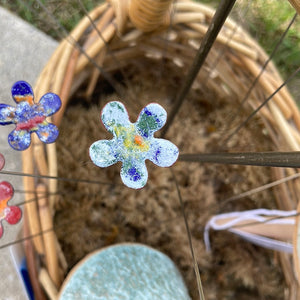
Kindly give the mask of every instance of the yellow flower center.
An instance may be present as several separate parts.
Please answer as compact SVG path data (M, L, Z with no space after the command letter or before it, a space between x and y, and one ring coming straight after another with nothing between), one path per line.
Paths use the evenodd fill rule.
M123 143L125 148L130 151L140 151L144 152L149 150L149 143L141 136L136 132L134 125L129 126L131 127L116 126L114 129L117 137L123 137Z

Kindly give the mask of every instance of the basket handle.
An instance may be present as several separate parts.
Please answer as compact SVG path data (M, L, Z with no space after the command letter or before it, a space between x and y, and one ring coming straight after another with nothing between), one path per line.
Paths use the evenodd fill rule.
M295 9L300 16L300 0L289 0L289 1L291 4Z
M170 18L170 7L173 1L174 0L131 0L129 7L129 16L133 24L139 29L146 32L154 31L160 27L165 26L169 24Z

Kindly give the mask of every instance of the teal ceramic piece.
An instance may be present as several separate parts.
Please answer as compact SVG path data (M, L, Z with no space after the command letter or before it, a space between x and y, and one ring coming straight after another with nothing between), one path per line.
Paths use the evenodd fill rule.
M102 249L88 256L74 268L68 276L62 288L59 298L61 300L83 300L87 299L92 300L159 300L190 300L188 293L182 278L178 270L170 258L162 253L147 246L136 244L121 244Z
M99 140L92 144L90 148L90 156L92 161L99 167L108 167L120 161L122 162L121 174L121 178L124 184L131 188L139 189L145 186L148 176L145 160L149 160L161 167L170 167L177 159L179 154L179 150L174 144L167 140L154 137L154 133L163 127L167 118L167 114L163 107L156 103L151 103L144 107L135 123L131 123L125 106L119 102L116 101L106 104L101 113L101 119L106 129L113 134L113 140Z

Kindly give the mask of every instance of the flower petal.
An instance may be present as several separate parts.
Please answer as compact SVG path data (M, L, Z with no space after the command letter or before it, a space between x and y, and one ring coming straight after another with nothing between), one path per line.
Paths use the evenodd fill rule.
M155 132L164 126L165 123L167 118L167 114L164 108L158 104L156 103L152 103L143 108L140 114L136 123L136 127L139 131L142 136L147 138L153 136L154 132Z
M112 165L119 161L118 157L115 151L115 144L114 140L100 140L95 142L90 146L89 151L90 157L94 164L95 164L100 167L107 167Z
M31 142L31 137L29 132L25 130L14 130L9 134L8 139L8 141L11 147L16 150L24 150L28 148Z
M57 95L53 93L48 93L44 95L40 98L39 104L44 111L46 113L43 115L47 116L50 116L57 112L60 109L61 105L61 101L58 95Z
M38 129L36 132L40 140L45 143L54 143L57 138L59 134L58 128L54 125L55 124L45 122L45 124L39 124Z
M113 101L106 104L101 113L101 119L104 125L107 130L115 135L116 127L127 127L132 123L129 121L129 117L127 111L125 107L122 103L117 101Z
M12 87L11 92L14 99L16 103L18 103L24 101L28 102L31 105L33 105L34 101L34 97L32 88L31 87L27 82L23 81L17 81Z
M178 149L174 144L167 140L155 138L151 141L150 150L147 154L147 158L155 164L161 167L168 167L175 163L177 159L179 154L179 150Z
M1 182L0 183L0 202L2 201L6 201L6 202L13 197L14 191L12 186L9 182L3 181Z
M12 225L18 223L22 216L22 212L20 208L16 206L10 206L5 208L5 219L8 223Z
M121 178L124 184L131 188L136 189L138 189L142 188L146 185L148 177L148 172L144 161L140 161L132 160L130 161L128 160L124 162L123 163L121 170Z
M15 116L15 112L16 108L13 107L5 104L0 104L0 125L6 125L14 123Z

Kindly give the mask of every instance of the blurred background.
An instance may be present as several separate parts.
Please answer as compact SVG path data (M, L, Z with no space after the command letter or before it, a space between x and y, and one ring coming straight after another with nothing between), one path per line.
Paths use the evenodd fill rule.
M266 51L269 55L275 44L286 28L291 19L296 12L288 1L280 0L237 0L231 16L231 17L248 30L251 34ZM61 40L64 35L62 27L64 27L69 33L84 15L85 13L82 7L82 3L88 12L98 4L104 1L90 0L41 0L49 12L55 16L56 22L45 12L36 0L23 1L1 0L0 5L8 9L50 36L57 40ZM298 17L289 31L273 60L284 78L295 70L300 64L300 57L299 53L300 41L300 21ZM300 76L299 74L290 82L289 87L297 102L297 97L300 93ZM216 7L220 1L216 0L194 0L215 7ZM58 21L62 26L61 28L56 21Z

